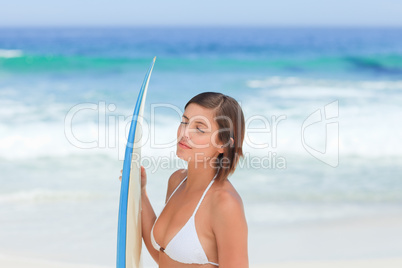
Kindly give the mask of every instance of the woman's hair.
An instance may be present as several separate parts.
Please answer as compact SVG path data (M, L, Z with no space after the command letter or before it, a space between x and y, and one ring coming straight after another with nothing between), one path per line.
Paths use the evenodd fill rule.
M215 180L220 181L227 177L235 171L239 158L243 156L242 146L245 133L245 122L243 113L241 107L235 99L229 96L215 92L204 92L193 97L185 106L185 108L192 103L197 104L205 108L214 110L214 119L217 123L219 128L218 138L224 145L224 153L219 154L216 160L216 168L219 170ZM233 142L229 139L232 138Z

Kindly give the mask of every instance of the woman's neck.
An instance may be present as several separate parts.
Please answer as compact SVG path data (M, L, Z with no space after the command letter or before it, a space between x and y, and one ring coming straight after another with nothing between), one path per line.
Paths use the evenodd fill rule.
M188 166L187 181L185 187L186 191L196 191L201 189L205 189L214 177L216 173L216 169L213 168L209 163L205 162L188 162Z

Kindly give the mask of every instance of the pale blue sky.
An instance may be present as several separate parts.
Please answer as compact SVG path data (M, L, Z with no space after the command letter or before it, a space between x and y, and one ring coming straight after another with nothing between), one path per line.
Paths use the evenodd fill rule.
M159 0L155 1L149 0L138 1L130 0L68 0L64 1L50 0L4 0L0 5L0 26L78 26L83 25L90 26L103 25L108 26L125 25L130 26L181 25L185 26L234 25L293 26L402 26L402 0L278 0L274 1L260 0L235 1L231 0L204 0L200 1L182 0Z

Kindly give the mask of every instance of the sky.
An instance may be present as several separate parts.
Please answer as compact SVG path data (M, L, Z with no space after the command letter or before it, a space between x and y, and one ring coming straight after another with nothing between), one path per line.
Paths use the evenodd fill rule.
M144 1L126 0L68 0L64 1L46 0L0 0L0 27L15 26L165 26L301 26L395 26L402 27L402 0L279 0L275 1L265 0L249 0L245 1L227 0L204 0L200 1L182 0L148 0Z

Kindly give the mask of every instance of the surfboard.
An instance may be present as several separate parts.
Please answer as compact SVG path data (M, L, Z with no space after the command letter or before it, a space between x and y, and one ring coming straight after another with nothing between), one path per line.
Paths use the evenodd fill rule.
M156 57L154 57L150 66L146 74L140 90L138 96L131 123L125 153L121 183L118 222L118 227L116 263L116 268L138 268L142 266L141 256L142 244L141 217L141 168L140 164L141 154L141 145L142 128L141 130L144 109L148 86Z

